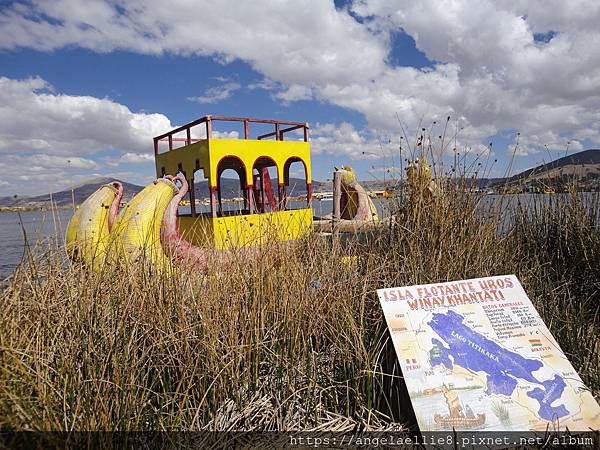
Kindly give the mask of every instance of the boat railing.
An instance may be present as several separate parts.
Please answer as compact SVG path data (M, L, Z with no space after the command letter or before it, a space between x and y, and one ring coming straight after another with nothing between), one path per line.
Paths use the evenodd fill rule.
M160 152L160 142L168 142L168 151L174 150L174 142L184 142L186 146L199 141L213 138L213 122L217 121L238 122L242 122L244 129L244 139L250 139L250 124L273 124L275 131L257 136L257 140L272 138L276 140L284 140L284 135L292 131L303 129L303 140L308 143L309 137L309 127L308 123L286 121L265 119L258 119L239 117L215 116L208 115L181 126L161 135L154 137L154 151L157 156ZM192 128L204 124L206 137L204 138L192 138ZM175 135L186 131L186 137L173 137Z

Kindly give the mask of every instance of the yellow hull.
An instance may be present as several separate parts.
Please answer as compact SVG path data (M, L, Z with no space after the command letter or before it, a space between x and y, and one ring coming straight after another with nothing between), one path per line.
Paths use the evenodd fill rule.
M108 184L101 187L88 198L75 212L68 225L66 235L66 249L71 258L82 260L86 264L95 269L99 268L104 262L110 242L110 219L111 207L118 209L113 203L119 202L122 195L122 188L113 184Z
M311 208L281 211L257 214L229 216L216 218L199 216L195 218L189 217L178 217L178 224L184 238L193 245L200 247L213 247L219 249L235 248L256 246L271 241L285 241L298 239L312 230L313 217Z
M133 198L120 214L116 224L113 236L116 244L116 254L127 263L133 263L143 256L148 257L156 266L163 266L167 260L161 244L160 235L162 220L167 207L178 191L173 182L167 179L159 179L147 186Z
M67 233L67 250L72 258L81 260L95 270L99 270L106 261L134 264L142 259L149 260L159 271L169 266L170 261L188 260L199 266L205 266L207 258L207 248L223 249L253 247L271 241L285 241L299 238L312 230L312 208L289 210L258 214L239 215L220 217L177 217L177 208L188 189L184 178L168 176L157 180L140 191L119 214L111 220L110 209L114 210L114 203L120 201L121 195L116 188L110 185L102 186L83 203L69 223ZM175 181L183 183L181 188L176 188Z

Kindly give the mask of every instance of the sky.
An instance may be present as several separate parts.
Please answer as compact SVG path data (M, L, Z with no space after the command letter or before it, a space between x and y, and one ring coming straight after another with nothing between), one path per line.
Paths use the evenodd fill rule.
M240 116L310 122L313 179L329 179L334 166L351 164L363 180L397 177L407 159L414 157L419 137L446 172L457 159L480 176L500 176L529 168L555 158L600 145L600 1L512 0L358 0L350 1L304 0L240 1L163 0L34 0L13 2L0 0L0 196L43 194L106 175L144 186L155 178L152 137L208 114ZM216 126L221 136L238 137L236 129Z

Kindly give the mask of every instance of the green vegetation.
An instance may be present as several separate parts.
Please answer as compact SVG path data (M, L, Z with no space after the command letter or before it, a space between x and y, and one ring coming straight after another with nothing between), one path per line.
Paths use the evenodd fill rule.
M158 275L143 263L128 267L106 266L100 275L68 262L61 247L52 244L34 252L0 296L0 428L44 430L324 430L385 429L406 421L411 409L401 385L400 373L375 292L379 288L514 273L519 277L536 307L583 379L596 395L600 392L600 323L598 294L600 275L600 202L597 196L537 196L531 205L501 202L482 208L485 197L456 192L434 200L401 206L395 219L378 234L343 246L315 235L293 244L266 246L252 261L240 258L225 267L216 251L206 273L178 266L172 275Z
M491 407L493 412L503 425L510 425L510 414L508 409L505 405L500 402L493 401Z

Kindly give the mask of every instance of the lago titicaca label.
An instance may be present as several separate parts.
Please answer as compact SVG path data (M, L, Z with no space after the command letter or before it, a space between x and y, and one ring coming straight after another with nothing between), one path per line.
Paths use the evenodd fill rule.
M556 430L586 431L600 429L600 408L547 328L514 274L453 282L378 290L379 299L387 322L421 431L448 430L513 430L517 431Z

